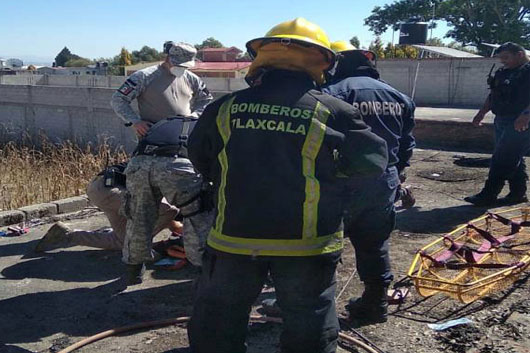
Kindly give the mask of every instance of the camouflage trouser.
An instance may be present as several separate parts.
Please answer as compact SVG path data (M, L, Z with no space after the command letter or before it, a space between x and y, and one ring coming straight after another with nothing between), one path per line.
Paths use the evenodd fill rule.
M104 185L104 180L103 176L96 176L87 187L87 195L92 203L104 212L109 221L111 228L104 228L91 231L78 230L74 230L69 234L70 238L70 242L69 246L74 246L79 245L114 250L122 250L126 233L126 218L119 214L122 202L123 195L125 192L125 187L119 185L111 188ZM164 199L160 205L158 218L152 234L154 236L167 227L178 213L178 209L170 205Z
M151 250L153 229L158 215L160 202L164 196L169 203L180 208L183 215L191 214L200 209L200 197L191 203L187 202L200 193L202 186L202 179L195 171L190 161L183 158L149 156L141 155L132 158L125 171L127 180L127 191L122 211L127 219L126 237L123 249L123 261L128 264L138 264L153 261L153 255ZM184 218L184 245L187 258L193 265L200 266L205 242L213 220L213 212L203 212Z

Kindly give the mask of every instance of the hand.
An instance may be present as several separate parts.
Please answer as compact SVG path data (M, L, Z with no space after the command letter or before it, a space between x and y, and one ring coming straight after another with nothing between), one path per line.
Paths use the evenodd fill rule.
M151 124L145 121L139 121L135 123L132 126L138 136L143 137L146 135L151 126Z
M519 132L521 132L525 131L529 128L530 116L530 115L520 115L514 122L514 129Z
M473 119L472 124L476 127L482 126L482 120L484 119L485 115L485 114L479 111L475 116Z
M401 171L399 174L399 179L401 184L405 182L407 178L407 176L405 172L406 171Z

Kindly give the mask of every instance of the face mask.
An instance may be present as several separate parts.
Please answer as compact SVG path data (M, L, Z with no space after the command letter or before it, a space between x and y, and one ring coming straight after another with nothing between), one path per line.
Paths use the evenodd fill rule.
M184 73L186 69L183 67L176 66L172 66L170 69L171 74L177 77L181 77Z

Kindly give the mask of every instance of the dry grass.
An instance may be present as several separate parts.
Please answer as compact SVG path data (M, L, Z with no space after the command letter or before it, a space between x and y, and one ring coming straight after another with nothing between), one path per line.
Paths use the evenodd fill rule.
M37 144L26 142L22 144L9 143L0 147L0 210L8 210L37 203L48 202L59 199L84 194L89 181L105 167L108 158L110 164L118 163L127 160L127 154L121 149L113 149L104 141L96 147L88 145L82 149L70 141L59 144L54 144L42 136Z

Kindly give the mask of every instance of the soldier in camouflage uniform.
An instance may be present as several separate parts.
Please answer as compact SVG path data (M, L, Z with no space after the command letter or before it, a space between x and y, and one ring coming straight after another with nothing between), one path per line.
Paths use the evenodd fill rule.
M165 144L162 140L154 149L138 149L125 170L127 182L127 191L122 210L127 219L126 237L123 249L123 260L127 265L126 284L140 284L145 263L154 260L151 248L151 236L158 214L159 205L163 197L178 208L184 216L184 246L188 260L199 267L206 236L211 224L211 212L201 212L201 201L199 195L203 187L203 182L186 155L175 149L161 151ZM164 63L138 71L128 77L124 84L113 94L111 104L117 114L125 121L125 125L133 127L140 138L140 147L154 125L174 116L199 117L205 107L213 98L200 78L186 69L194 65L196 50L192 45L181 43L165 42L164 51L167 55ZM131 108L131 103L135 98L138 103L139 115Z
M61 248L67 248L75 246L84 246L110 250L122 250L126 232L126 218L120 212L123 195L126 192L124 183L109 187L105 185L104 179L104 175L97 175L88 186L86 192L91 203L103 211L109 222L111 227L87 231L87 230L72 229L62 222L55 223L38 243L35 248L36 252L53 250ZM160 203L159 212L159 216L152 234L153 237L165 228L167 228L174 232L180 233L179 227L180 223L174 220L178 213L178 209L164 200Z

